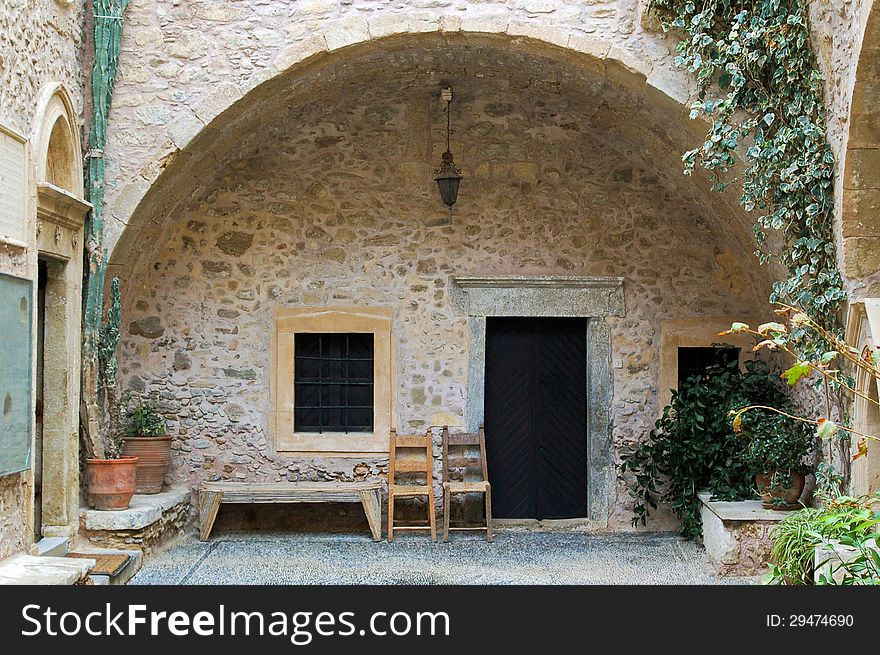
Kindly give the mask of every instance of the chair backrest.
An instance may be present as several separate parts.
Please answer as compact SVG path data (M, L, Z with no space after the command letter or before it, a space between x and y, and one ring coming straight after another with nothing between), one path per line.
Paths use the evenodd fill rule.
M450 434L448 426L444 426L442 432L443 482L450 481L450 469L464 469L464 475L475 469L474 474L479 473L481 481L488 481L488 476L484 429L481 425L477 433L460 433Z
M430 484L433 477L433 459L432 455L433 443L433 437L430 429L424 434L398 434L396 430L392 428L390 432L389 457L389 470L388 474L389 484L397 484L397 474L422 473L426 475L426 483ZM403 456L398 458L398 454Z

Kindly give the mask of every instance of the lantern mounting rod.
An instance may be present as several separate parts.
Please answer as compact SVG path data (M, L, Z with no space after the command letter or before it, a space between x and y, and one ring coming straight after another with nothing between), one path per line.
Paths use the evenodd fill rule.
M442 154L440 167L436 171L434 178L438 185L443 203L451 210L457 199L459 185L462 178L461 171L455 166L450 142L451 126L451 115L450 106L453 96L451 87L447 87L441 90L441 99L446 102L447 127L446 132L446 151Z

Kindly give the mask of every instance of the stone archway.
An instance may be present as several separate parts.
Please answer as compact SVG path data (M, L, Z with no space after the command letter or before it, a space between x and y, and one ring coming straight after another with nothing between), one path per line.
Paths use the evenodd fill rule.
M370 307L388 314L398 346L386 363L397 372L392 412L400 429L420 431L431 425L472 425L479 420L478 338L468 332L468 318L455 313L448 282L452 276L528 276L533 280L626 278L627 310L580 309L595 320L592 381L598 399L590 426L597 451L589 516L599 524L629 525L614 470L615 449L653 423L658 408L660 319L753 316L766 302L770 276L753 266L751 222L726 198L681 173L680 153L700 135L681 105L620 62L521 36L425 33L390 36L329 52L324 50L242 94L230 94L172 151L111 205L109 275L119 276L124 289L119 379L125 390L158 403L178 441L171 479L194 484L205 474L268 481L300 476L356 476L383 471L382 453L364 446L324 451L289 448L292 439L280 439L269 417L280 413L272 399L272 334L280 331L276 311L285 308ZM452 215L441 205L432 176L446 136L439 90L447 84L454 87L453 148L466 177ZM525 294L535 316L548 299L541 289ZM557 304L542 311L552 314L577 291L562 284Z
M144 162L141 153L132 158L141 168L135 173L120 165L127 173L113 180L114 186L107 193L109 219L104 233L110 266L108 276L122 273L145 216L159 212L167 214L180 206L181 198L168 183L181 175L198 180L206 150L222 149L255 124L272 118L274 96L287 93L290 86L302 86L305 80L320 79L323 71L370 53L393 52L418 44L442 43L451 46L490 46L522 56L543 56L555 60L559 66L585 71L644 97L665 120L670 131L676 131L675 146L682 153L703 138L705 125L700 121L687 120L693 84L686 72L676 70L669 61L653 60L646 51L633 50L598 33L586 35L564 24L542 25L495 16L479 17L456 24L439 19L421 23L420 19L376 16L375 22L349 18L320 24L314 32L278 50L270 67L257 69L241 82L223 81L189 110L171 113L171 109L161 109L173 118L160 129L150 128L157 136ZM751 221L729 199L721 198L716 201L724 214L732 212L742 224L742 243L751 243ZM693 178L705 191L710 186L699 173ZM660 51L665 47L658 43L649 52ZM115 148L112 134L108 150Z
M852 97L842 188L842 237L845 274L856 284L856 295L862 297L875 297L880 295L880 240L880 8L875 4L867 14Z
M83 200L81 150L74 110L68 94L61 85L54 84L45 88L33 139L36 165L37 211L36 241L38 253L37 310L37 422L33 452L34 483L35 537L68 537L76 533L78 525L79 495L79 417L80 317L84 219L91 206Z

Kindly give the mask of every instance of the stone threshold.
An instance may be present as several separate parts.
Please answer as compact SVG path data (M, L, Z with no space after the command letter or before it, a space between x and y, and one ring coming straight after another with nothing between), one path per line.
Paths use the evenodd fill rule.
M91 569L95 564L95 560L60 557L27 555L23 554L14 556L0 562L0 585L74 585L87 577Z
M493 519L493 528L508 531L557 533L566 532L607 532L607 524L600 521L587 518L568 519Z
M139 530L147 527L160 520L165 512L184 503L188 504L190 500L190 489L172 489L158 494L133 495L129 508L122 510L98 510L87 508L82 508L80 514L83 527L87 530L98 531Z

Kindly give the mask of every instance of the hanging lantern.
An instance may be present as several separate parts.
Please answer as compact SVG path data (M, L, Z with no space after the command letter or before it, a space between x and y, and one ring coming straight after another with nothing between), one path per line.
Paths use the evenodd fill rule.
M456 203L462 175L460 169L456 168L450 146L450 106L452 99L452 88L442 90L441 98L447 102L447 110L446 150L442 156L440 167L435 172L434 179L438 186L443 204L450 208Z

